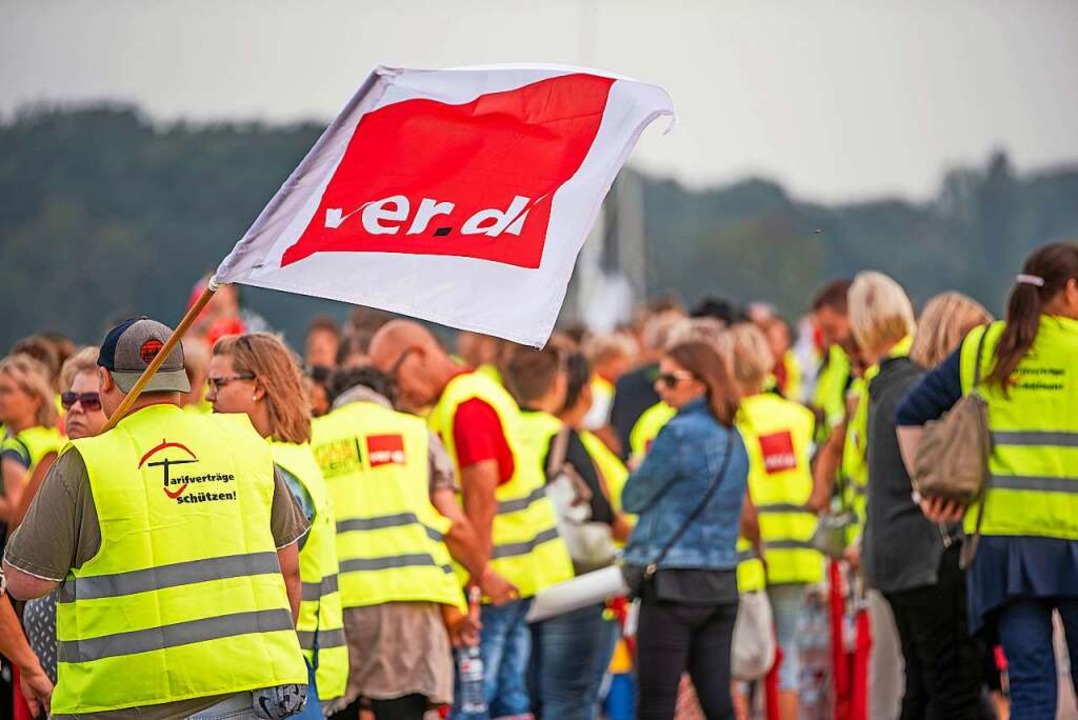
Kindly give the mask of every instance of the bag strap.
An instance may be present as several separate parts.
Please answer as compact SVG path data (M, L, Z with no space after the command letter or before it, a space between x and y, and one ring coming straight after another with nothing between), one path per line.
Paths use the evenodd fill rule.
M964 543L960 557L960 567L965 570L971 565L977 550L979 543L987 498L988 491L987 478L986 480L985 489L978 507L973 536ZM986 325L978 343L975 364L973 383L971 394L977 394L977 388L980 383L981 377L983 351L986 343L989 327Z
M554 479L562 470L567 460L569 437L571 430L567 424L562 426L552 440L547 457L546 475L548 481Z
M734 436L737 431L731 427L727 429L727 438L726 451L719 470L715 476L703 499L693 510L678 530L664 546L655 558L645 569L645 580L651 577L658 571L658 564L663 560L670 550L681 538L693 523L707 507L721 483L729 465L734 445Z

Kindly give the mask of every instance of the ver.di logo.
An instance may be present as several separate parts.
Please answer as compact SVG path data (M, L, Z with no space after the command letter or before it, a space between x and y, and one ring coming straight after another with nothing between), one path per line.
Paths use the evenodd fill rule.
M145 466L150 467L163 467L163 490L170 499L175 499L184 493L188 485L185 481L175 492L169 490L170 482L170 473L169 469L171 466L194 463L198 461L197 457L191 450L181 443L168 441L163 439L161 443L146 453L139 462L138 468L141 469ZM163 457L153 462L148 461L163 454L167 449L176 449L186 454L188 458ZM174 456L176 453L168 453Z

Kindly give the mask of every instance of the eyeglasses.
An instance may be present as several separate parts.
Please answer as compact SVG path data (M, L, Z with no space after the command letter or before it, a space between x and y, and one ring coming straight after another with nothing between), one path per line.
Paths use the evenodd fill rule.
M693 379L693 374L687 371L677 371L670 373L662 373L657 376L657 381L666 387L672 389L676 387L682 380Z
M75 404L79 403L84 411L91 412L100 410L102 406L99 393L95 392L77 393L68 391L61 394L61 404L65 411L70 411Z
M208 377L207 382L215 391L219 391L233 381L242 380L255 380L255 375L251 373L243 373L230 376Z

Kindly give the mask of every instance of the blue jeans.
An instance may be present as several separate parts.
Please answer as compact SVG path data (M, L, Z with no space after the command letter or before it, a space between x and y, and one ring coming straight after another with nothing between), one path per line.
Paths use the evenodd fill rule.
M498 606L484 605L481 610L480 652L484 667L484 687L488 714L463 713L458 704L454 705L451 716L455 720L485 720L493 718L529 715L531 711L526 679L531 651L531 638L526 618L531 605L531 599L525 599ZM459 676L456 695L459 701Z
M1071 664L1072 682L1078 689L1078 598L1030 598L1011 601L998 611L998 628L1000 640L1007 660L1010 686L1012 720L1055 720L1058 693L1056 665L1052 639L1053 634L1052 609L1058 610L1063 623Z
M801 583L769 585L767 591L772 608L778 643L782 650L783 658L779 670L779 691L799 692L800 687L800 647L798 633L798 624L804 610L806 585Z
M532 647L529 689L532 693L534 714L538 717L551 718L558 720L594 720L602 674L595 672L601 653L609 664L609 642L603 645L603 603L576 610L532 625Z

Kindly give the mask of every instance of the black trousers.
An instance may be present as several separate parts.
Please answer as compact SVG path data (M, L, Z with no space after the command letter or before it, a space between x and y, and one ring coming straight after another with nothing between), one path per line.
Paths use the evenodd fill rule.
M692 605L654 600L645 597L641 605L637 634L639 699L637 717L641 720L670 720L674 717L679 683L682 674L687 670L693 682L703 711L708 720L731 720L734 716L730 688L730 664L733 630L737 612L737 604L713 605Z
M985 716L981 701L983 682L981 649L968 632L965 573L959 569L960 543L954 543L941 557L937 585L884 594L893 612L904 656L906 689L903 699L900 720L978 720Z
M346 708L331 716L332 720L357 720L360 716L362 709L369 706L376 720L422 720L428 708L428 702L425 696L417 694L412 694L390 700L367 700L363 698L357 699Z

